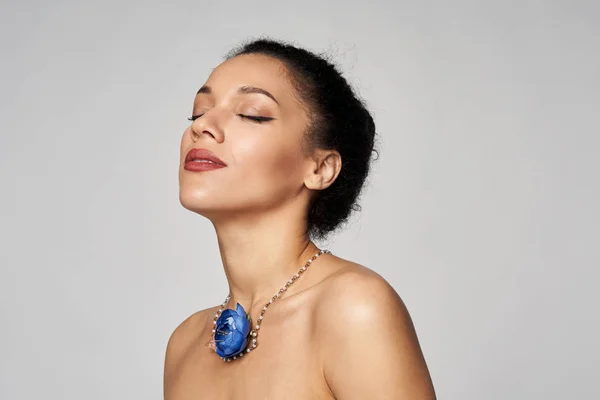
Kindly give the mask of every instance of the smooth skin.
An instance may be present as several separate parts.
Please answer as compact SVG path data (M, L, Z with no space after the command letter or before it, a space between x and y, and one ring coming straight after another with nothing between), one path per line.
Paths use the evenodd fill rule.
M241 55L225 61L215 69L194 99L193 115L199 115L182 135L179 172L180 201L185 208L209 219L214 226L231 295L227 308L234 308L239 301L255 322L264 305L319 248L306 235L306 214L311 196L333 184L344 162L335 150L302 151L304 133L309 121L307 106L300 101L284 67L278 60L262 55ZM164 369L164 396L166 400L209 399L322 399L359 400L398 399L427 400L436 399L432 383L410 316L399 296L386 280L369 268L329 254L322 254L266 312L259 332L257 348L240 359L226 363L206 345L212 334L213 318L219 306L199 311L187 318L174 330L167 344ZM208 149L228 164L224 169L194 173L183 169L185 155L193 147ZM257 121L251 117L265 117L270 120ZM200 248L192 250L192 256L200 253Z

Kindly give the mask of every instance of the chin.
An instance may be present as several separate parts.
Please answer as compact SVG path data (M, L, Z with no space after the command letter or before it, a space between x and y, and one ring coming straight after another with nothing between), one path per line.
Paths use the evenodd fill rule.
M179 199L182 206L187 209L202 215L205 213L218 208L218 202L211 198L208 194L196 189L197 190L180 190L179 195Z
M216 197L213 193L208 193L197 188L194 190L180 190L179 195L180 202L183 207L188 210L204 217L212 221L214 221L234 214L240 205L230 204L226 204L225 199Z

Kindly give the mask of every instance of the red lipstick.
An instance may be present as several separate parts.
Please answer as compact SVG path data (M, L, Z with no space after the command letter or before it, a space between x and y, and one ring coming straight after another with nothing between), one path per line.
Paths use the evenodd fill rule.
M185 158L184 165L185 170L197 172L198 171L206 171L218 169L226 167L226 163L220 159L213 153L207 149L197 148L192 148L187 154Z

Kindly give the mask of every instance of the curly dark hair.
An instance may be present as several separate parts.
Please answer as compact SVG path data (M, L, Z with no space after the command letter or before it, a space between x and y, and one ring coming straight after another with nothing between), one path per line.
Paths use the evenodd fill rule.
M357 202L370 168L371 156L374 151L375 134L375 123L364 103L356 94L342 74L325 55L315 53L288 43L267 38L259 38L242 44L228 53L225 60L244 54L258 54L272 57L281 62L287 69L287 74L301 101L307 108L310 122L306 132L303 149L306 153L315 148L339 151L342 161L342 168L336 180L327 188L318 192L312 199L308 210L307 223L308 235L313 239L323 239L346 222L352 211L360 211L360 206Z

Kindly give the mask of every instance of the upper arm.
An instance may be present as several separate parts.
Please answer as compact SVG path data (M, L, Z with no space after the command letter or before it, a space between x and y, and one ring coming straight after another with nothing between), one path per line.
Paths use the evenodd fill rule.
M335 397L340 400L361 399L391 399L432 400L436 398L429 373L409 314L398 294L383 278L371 271L371 273L352 273L338 279L319 311L322 343L323 368L326 380Z

